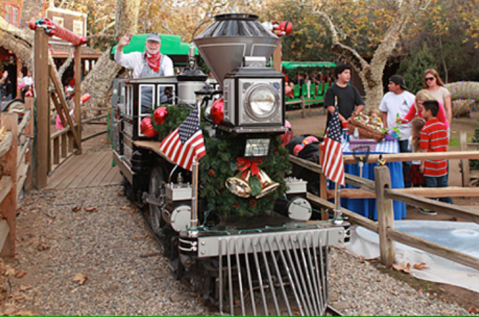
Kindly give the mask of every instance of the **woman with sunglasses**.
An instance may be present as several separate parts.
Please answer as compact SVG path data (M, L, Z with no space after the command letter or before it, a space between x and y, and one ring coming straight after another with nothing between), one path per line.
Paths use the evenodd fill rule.
M444 106L446 113L446 117L450 125L452 121L451 96L449 91L444 87L444 83L435 69L427 69L424 73L424 79L423 88L428 90L435 99ZM450 129L448 129L448 136L450 133Z

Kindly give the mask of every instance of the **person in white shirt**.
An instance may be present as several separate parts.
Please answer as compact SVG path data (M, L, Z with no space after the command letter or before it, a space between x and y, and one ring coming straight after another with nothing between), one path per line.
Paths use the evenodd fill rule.
M389 92L385 94L380 104L379 109L382 113L384 127L388 127L391 128L396 122L398 115L401 118L407 114L411 106L415 100L415 96L411 93L405 90L405 83L403 77L399 75L393 75L389 80ZM410 152L409 147L409 139L411 135L411 123L399 125L399 133L401 136L399 140L399 148L401 153ZM411 162L407 161L403 163L403 173L405 177L405 187L412 187L408 177L411 166Z
M133 69L133 78L142 78L164 76L174 76L173 62L169 57L160 53L161 43L161 37L157 32L152 32L147 35L147 38L145 44L146 52L134 52L126 54L123 53L123 47L128 45L131 40L131 34L125 34L119 41L115 54L115 61L122 66L129 69Z
M132 35L127 33L123 36L118 43L115 53L115 61L122 66L133 71L133 78L145 78L167 76L174 76L173 62L169 57L160 53L161 43L161 35L155 32L151 32L147 36L145 44L146 52L134 52L126 54L123 53L123 47L129 45ZM151 95L149 91L149 95L142 91L142 107L146 107L150 108L152 104ZM160 103L165 102L166 95L161 94L161 98Z
M26 86L32 86L33 84L33 79L31 74L32 73L28 71L26 76L23 77L23 82L25 85Z

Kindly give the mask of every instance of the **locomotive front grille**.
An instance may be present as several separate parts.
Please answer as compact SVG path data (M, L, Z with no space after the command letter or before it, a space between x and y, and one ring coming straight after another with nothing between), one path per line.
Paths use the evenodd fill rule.
M304 230L215 237L198 238L198 256L218 256L217 300L220 312L232 315L323 315L327 307L327 246L332 245L338 245L343 242L344 228L333 227Z

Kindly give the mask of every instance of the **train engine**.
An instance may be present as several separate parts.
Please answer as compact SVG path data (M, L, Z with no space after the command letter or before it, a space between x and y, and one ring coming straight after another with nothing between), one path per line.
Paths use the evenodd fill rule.
M306 197L306 182L288 175L290 168L287 151L281 145L280 135L285 133L284 75L268 66L268 62L279 41L278 37L261 25L256 14L222 14L200 35L193 41L216 80L217 87L208 84L206 76L191 67L178 76L154 78L120 80L118 88L119 94L112 131L114 143L113 157L123 176L126 195L142 207L149 225L162 244L164 255L170 258L172 271L177 277L185 280L223 313L249 315L288 314L323 315L327 308L327 260L328 246L343 244L346 235L345 224L339 226L327 221L320 221ZM204 156L187 166L178 162L163 145L176 128L180 128L192 114L199 117L204 138Z

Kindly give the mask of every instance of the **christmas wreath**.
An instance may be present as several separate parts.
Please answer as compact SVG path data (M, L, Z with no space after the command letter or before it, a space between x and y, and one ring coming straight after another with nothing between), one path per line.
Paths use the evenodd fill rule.
M200 160L200 197L206 199L208 209L226 215L234 215L247 216L257 214L262 211L273 209L275 200L283 196L286 190L286 185L284 179L285 174L290 174L291 166L288 159L288 150L280 146L282 140L278 137L272 138L270 155L255 165L268 174L272 181L279 183L279 188L262 198L255 198L262 190L261 180L254 172L248 181L252 192L251 197L241 198L232 194L225 186L226 180L239 172L248 168L254 169L253 166L244 165L245 160L241 159L244 152L244 145L235 138L227 138L221 139L209 136L204 127L211 123L203 121L201 125L202 127L207 154ZM167 114L162 124L154 123L154 127L160 135L160 139L165 137L183 122L191 110L185 107L166 106Z

